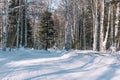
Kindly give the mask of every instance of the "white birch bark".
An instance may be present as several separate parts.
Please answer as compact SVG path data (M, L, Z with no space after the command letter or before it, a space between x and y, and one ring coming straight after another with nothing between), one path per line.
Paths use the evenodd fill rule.
M120 11L120 2L118 2L117 5L116 14L115 25L115 40L116 39L117 36L118 34L119 23ZM116 40L115 41L115 45L117 49L117 40Z
M105 50L104 47L104 43L103 45L104 39L104 0L100 0L100 51L104 51Z
M116 14L115 27L115 35L116 37L118 33L119 21L120 9L120 2L118 3L117 4Z
M8 4L8 0L5 0L5 24L3 30L3 50L6 51L7 41L7 33L8 21L8 8L9 10Z
M90 0L92 9L93 21L93 50L96 51L98 50L98 0Z
M108 39L109 32L110 24L110 18L111 12L110 14L111 10L111 3L109 6L108 13L108 17L107 30L105 36L105 38L103 44L104 50L106 50L106 47Z

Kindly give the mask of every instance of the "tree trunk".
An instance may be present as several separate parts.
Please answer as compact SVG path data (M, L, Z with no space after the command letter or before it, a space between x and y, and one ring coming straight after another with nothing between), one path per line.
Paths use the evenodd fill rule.
M113 10L114 5L112 3L111 8L111 35L110 33L111 39L111 45L112 47L114 42L113 38L114 34L113 36L114 32L114 31L113 27L114 29L113 24L113 17L114 19L113 15L114 17Z
M8 7L9 9L8 4L8 0L5 0L5 23L3 31L3 51L6 51L7 43L7 33L8 21Z
M116 13L115 26L115 39L117 38L118 33L119 21L120 9L120 2L118 2L117 5ZM117 40L115 40L115 43L116 49L117 47Z
M20 34L19 36L20 30L20 18L21 20L20 16L21 18L20 12L21 14L20 9L19 7L19 10L18 16L17 27L17 39L16 44L18 49L19 47L19 40ZM19 1L19 5L20 7L20 0Z
M85 51L86 47L86 32L85 19L85 8L83 6L83 48Z
M104 49L105 51L103 42L104 40L104 0L100 0L100 51L104 51Z
M110 22L110 18L111 12L110 14L111 10L111 3L109 6L108 13L108 17L107 30L105 36L105 38L103 44L103 49L106 50L106 47L108 39L109 34Z
M96 0L91 0L91 5L93 18L93 50L96 51L98 50L98 9L97 11L98 7L98 1Z
M21 12L19 13L21 14L20 19L21 17L20 22L20 47L23 47L23 37L24 39L23 34L24 36L23 31L23 18L24 20L23 16L23 12L22 14L23 10L20 6L20 8Z
M27 34L28 36L27 31L27 0L25 0L25 45L23 46L27 47Z
M65 28L66 26L65 31L65 49L68 50L72 47L70 47L71 45L71 30L70 17L70 4L69 0L65 0L66 2L66 24Z

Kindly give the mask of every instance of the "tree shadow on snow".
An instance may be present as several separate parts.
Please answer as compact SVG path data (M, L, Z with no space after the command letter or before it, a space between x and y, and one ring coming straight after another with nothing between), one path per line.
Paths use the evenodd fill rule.
M36 78L41 78L42 77L55 75L58 74L56 75L60 74L73 73L78 72L87 71L89 71L84 69L88 66L88 65L93 63L95 59L95 57L92 58L92 59L85 64L79 67L65 70L60 70L58 71L45 74L43 74L36 76L26 79L24 80L32 80ZM90 70L90 69L89 68L89 70Z
M120 69L120 64L115 63L110 65L108 70L96 79L97 80L110 80L114 77L117 70Z

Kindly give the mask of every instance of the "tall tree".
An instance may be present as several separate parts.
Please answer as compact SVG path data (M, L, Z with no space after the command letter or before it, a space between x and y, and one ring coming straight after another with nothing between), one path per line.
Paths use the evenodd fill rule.
M39 31L38 35L39 33L39 39L41 43L42 49L45 49L46 50L54 45L55 41L54 43L54 39L56 35L56 31L54 27L54 23L52 17L52 13L47 10L47 11L44 12L43 15L40 25Z
M104 0L100 0L100 49L101 51L105 50L104 47L104 42L103 44L104 40Z
M90 0L91 4L92 11L93 23L93 50L97 51L98 49L99 51L98 47L99 49L98 44L98 39L99 41L98 36L98 0Z
M5 6L4 4L5 9L4 7L5 13L5 24L3 30L3 50L6 51L7 43L7 34L8 30L7 32L8 24L8 11L9 7L8 4L8 0L5 0L4 2Z
M119 31L119 27L120 19L119 21L120 15L120 2L119 2L117 3L116 4L116 9L115 22L115 41L114 46L115 44L116 48L119 48L119 43L120 43L119 39L116 39L119 34L118 35Z
M65 33L65 49L68 50L71 48L71 21L69 20L71 20L70 7L71 4L69 0L64 0L66 5L65 7L66 11L66 17L65 15L66 20Z

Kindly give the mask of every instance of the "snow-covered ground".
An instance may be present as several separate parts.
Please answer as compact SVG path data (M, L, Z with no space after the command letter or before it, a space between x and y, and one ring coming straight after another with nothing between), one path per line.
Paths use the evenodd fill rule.
M111 55L102 54L104 53L101 54L97 52L90 51L72 50L68 51L62 50L52 50L46 51L42 50L38 51L39 50L25 49L22 48L18 50L11 50L13 51L9 52L10 51L4 52L0 50L0 80L120 80L120 70L119 57L116 56L119 56L119 52L115 55L109 56Z

